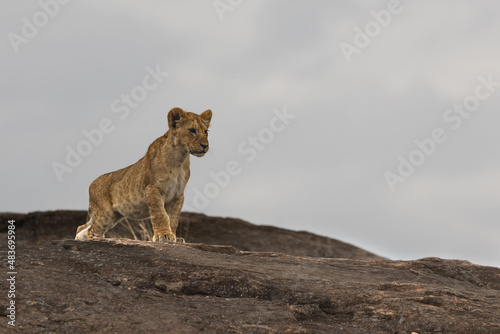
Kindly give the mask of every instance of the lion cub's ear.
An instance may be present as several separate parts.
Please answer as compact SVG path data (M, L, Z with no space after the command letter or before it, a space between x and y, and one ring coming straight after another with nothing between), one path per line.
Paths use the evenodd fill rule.
M174 129L177 127L177 124L180 119L184 117L185 117L186 113L183 109L177 107L172 109L171 109L168 114L168 120L169 128Z
M201 114L200 115L201 118L204 125L208 128L210 125L211 120L212 116L212 112L209 108L209 110L207 110Z

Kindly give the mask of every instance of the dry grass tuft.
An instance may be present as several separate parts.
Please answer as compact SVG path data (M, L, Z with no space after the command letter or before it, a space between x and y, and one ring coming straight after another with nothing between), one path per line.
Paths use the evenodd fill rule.
M112 229L108 232L106 236L112 238L124 238L136 240L147 241L151 241L153 236L153 231L151 223L149 219L129 222L131 221L125 217Z

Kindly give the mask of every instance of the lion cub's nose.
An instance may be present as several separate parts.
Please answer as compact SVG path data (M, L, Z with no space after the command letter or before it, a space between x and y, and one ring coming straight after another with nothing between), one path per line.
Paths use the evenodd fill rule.
M205 149L209 146L204 144L203 144L200 144L204 150Z

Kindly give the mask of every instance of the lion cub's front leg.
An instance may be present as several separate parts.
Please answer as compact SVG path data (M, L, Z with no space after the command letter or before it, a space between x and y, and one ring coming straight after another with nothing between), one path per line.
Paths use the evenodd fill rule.
M177 235L177 230L180 213L184 202L184 196L183 194L176 198L170 203L165 206L168 213L170 217L170 224L172 232L176 235ZM185 242L184 238L176 237L176 242L179 243L185 243Z
M153 186L148 186L145 192L146 198L150 213L150 215L154 233L153 242L176 242L176 237L171 229L170 224L170 219L164 207L164 202L159 189Z

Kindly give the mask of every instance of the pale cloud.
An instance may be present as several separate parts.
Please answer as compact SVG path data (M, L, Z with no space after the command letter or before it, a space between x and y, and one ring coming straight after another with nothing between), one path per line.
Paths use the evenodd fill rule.
M463 258L478 263L500 265L490 254L498 254L498 209L500 160L497 155L500 90L491 95L457 132L442 120L444 111L474 92L478 76L492 75L500 82L497 2L465 3L458 6L452 1L401 1L405 8L348 64L338 45L353 40L355 26L362 27L373 18L369 11L386 9L388 1L339 3L319 1L244 1L220 20L211 2L95 1L71 2L16 54L6 38L0 39L2 53L0 89L5 93L0 104L1 172L4 177L0 211L25 211L57 209L87 209L87 185L100 174L132 164L144 154L149 143L167 130L166 113L175 105L197 113L209 108L214 111L210 153L202 159L192 159L193 171L187 192L192 201L193 191L211 181L209 173L223 170L229 160L239 160L244 170L201 211L209 214L236 217L292 229L301 229L347 241L392 258L413 258L435 256ZM396 169L399 155L406 156L416 148L413 140L426 138L435 127L442 127L450 138L392 194L385 181L383 172ZM60 184L50 165L52 161L64 161L66 145L74 146L83 139L82 130L96 127L105 116L113 120L117 128ZM285 107L298 117L250 164L238 152L238 144L267 126L274 109ZM171 75L121 122L111 110L110 103L142 82L146 67L158 64ZM39 9L38 4L7 3L1 14L0 35L20 31L23 16L29 16ZM479 247L464 247L468 240Z

